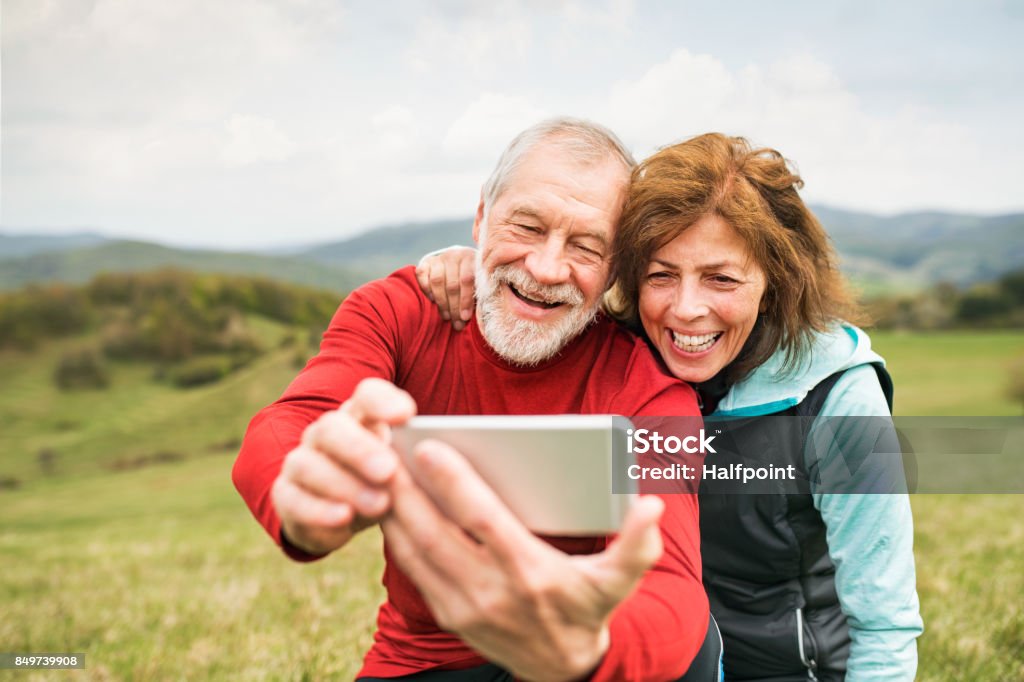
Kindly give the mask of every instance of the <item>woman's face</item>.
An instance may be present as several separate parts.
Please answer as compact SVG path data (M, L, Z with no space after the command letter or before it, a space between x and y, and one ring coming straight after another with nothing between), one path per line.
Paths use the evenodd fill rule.
M706 215L653 255L640 287L639 310L642 325L673 375L688 382L699 383L710 379L736 358L750 334L757 318L765 288L765 274L752 256L745 242L732 227L717 215Z

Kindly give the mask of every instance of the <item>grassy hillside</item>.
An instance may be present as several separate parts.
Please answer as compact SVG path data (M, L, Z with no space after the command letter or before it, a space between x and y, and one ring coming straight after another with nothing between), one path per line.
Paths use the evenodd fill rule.
M170 267L193 271L264 276L297 284L346 292L370 279L361 269L349 269L327 265L302 258L213 251L177 249L149 243L129 241L113 241L90 247L40 253L21 258L5 260L0 271L0 290L16 288L30 282L56 281L82 284L102 272L138 272Z
M1009 367L1024 355L1024 332L1016 331L919 333L875 331L871 335L873 348L885 358L895 383L895 413L900 416L984 415L989 416L1020 416L1024 410L1020 404L1015 404L1005 395Z
M292 350L276 348L219 383L184 391L151 380L152 369L141 364L115 363L109 390L62 393L52 387L51 369L65 347L85 338L46 343L34 352L0 351L0 434L0 477L18 478L20 488L0 491L0 598L0 649L11 651L86 651L88 679L351 679L371 641L376 606L382 598L380 536L371 530L342 552L314 565L298 565L284 559L248 514L228 479L237 441L255 410L275 398L295 373ZM1019 601L1024 585L1024 496L966 495L914 496L917 568L926 632L920 641L920 680L1024 680L1024 611ZM897 384L897 409L902 414L1020 414L1001 394L1003 365L1024 349L1024 333L1009 334L875 335L876 348L888 358ZM290 330L277 323L250 321L269 347ZM54 472L44 473L36 456L43 447L58 452ZM174 451L182 459L162 463L146 455ZM55 673L38 679L66 679L67 673Z
M371 638L376 607L383 596L378 580L382 566L379 533L366 532L340 554L311 566L298 566L285 559L250 517L228 480L232 456L223 453L179 463L118 474L39 482L29 490L3 494L0 515L0 599L5 615L0 621L0 646L6 651L42 652L71 651L87 653L87 669L81 678L97 680L352 679ZM25 672L10 679L69 679L64 671L30 677Z

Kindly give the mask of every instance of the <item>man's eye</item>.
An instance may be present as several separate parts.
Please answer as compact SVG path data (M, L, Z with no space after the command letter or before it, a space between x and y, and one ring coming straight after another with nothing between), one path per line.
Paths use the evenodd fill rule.
M539 234L543 231L540 228L532 225L520 224L515 224L515 226L521 230L531 234Z
M603 258L603 253L597 249L580 244L576 247L585 254L594 257L599 258Z

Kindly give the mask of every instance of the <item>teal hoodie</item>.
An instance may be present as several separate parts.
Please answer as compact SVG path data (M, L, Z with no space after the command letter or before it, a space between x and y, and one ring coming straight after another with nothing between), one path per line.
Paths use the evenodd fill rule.
M840 603L849 623L851 644L846 681L914 680L917 664L916 638L924 631L917 597L913 548L913 522L907 494L840 494L816 492L812 489L814 503L826 525L829 554L836 568L835 582ZM869 336L854 326L841 325L829 333L817 335L805 361L789 374L784 373L784 355L778 352L745 379L733 386L718 404L713 417L753 416L777 413L801 402L811 389L832 374L845 370L825 401L819 416L887 416L890 411L872 364L884 365L884 360L871 349ZM809 437L812 443L817 436L827 443L824 466L852 444L839 442L830 432L828 440L823 438L821 420L816 420Z

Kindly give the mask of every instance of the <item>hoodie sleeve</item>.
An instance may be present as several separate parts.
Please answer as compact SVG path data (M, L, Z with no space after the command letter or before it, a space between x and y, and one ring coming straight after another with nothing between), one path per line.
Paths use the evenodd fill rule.
M913 546L913 524L910 504L898 457L873 462L865 459L865 453L884 451L897 452L877 444L896 438L887 406L873 366L865 364L848 370L834 386L814 423L808 447L821 455L808 455L809 467L817 466L821 475L813 493L814 502L826 525L829 554L836 567L836 586L841 606L849 621L851 644L846 680L914 680L917 666L916 639L923 631L916 585ZM829 419L854 416L861 419ZM854 495L843 491L856 490Z

